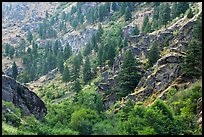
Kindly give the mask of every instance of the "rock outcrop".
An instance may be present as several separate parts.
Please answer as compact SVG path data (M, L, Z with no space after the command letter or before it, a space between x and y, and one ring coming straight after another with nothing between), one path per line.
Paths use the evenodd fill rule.
M162 52L164 57L160 58L155 66L148 70L144 73L143 67L140 67L143 77L136 88L134 93L130 94L123 99L123 101L128 100L126 99L131 99L135 101L143 101L147 98L153 95L157 96L167 89L172 83L174 81L181 75L181 70L180 65L182 58L182 56L186 54L184 53L188 46L188 44L191 40L193 35L192 36L193 27L197 18L200 13L196 14L192 19L186 21L185 17L180 19L169 27L165 29L156 31L146 34L141 33L140 35L130 36L126 37L128 38L129 46L122 49L117 57L115 57L115 62L113 66L111 75L106 76L109 78L113 78L112 83L117 83L117 78L123 58L123 56L128 49L132 50L134 56L140 60L142 56L147 57L148 51L151 47L153 43L157 43L158 49ZM107 88L101 88L99 84L99 89L100 87L105 94L107 92L104 89L110 90L112 88L109 83L109 81L102 85L109 85ZM108 101L114 102L114 100L106 99ZM109 104L107 101L105 104ZM108 96L104 97L107 98Z
M23 114L24 115L28 115L32 114L37 118L43 118L47 113L47 109L43 101L33 92L28 89L28 88L14 80L14 79L8 76L4 75L2 75L2 100L6 101L7 102L12 102L15 106L20 108L22 110Z
M140 81L136 88L134 93L130 94L123 99L125 100L130 99L136 101L134 102L143 101L149 97L153 94L155 94L157 95L163 91L171 85L173 81L181 75L181 71L179 63L181 62L182 57L183 56L177 53L173 53L165 56L158 60L155 66L153 66L150 70L146 72Z

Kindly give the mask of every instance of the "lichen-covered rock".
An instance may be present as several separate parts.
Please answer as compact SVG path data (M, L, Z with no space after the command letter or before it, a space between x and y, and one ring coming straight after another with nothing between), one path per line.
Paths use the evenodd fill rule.
M4 75L2 75L2 100L9 102L12 102L15 106L20 108L22 110L23 114L24 115L28 115L32 114L36 116L36 118L43 118L47 113L47 109L43 101L33 92L23 85L22 85L16 81L12 78L8 76Z

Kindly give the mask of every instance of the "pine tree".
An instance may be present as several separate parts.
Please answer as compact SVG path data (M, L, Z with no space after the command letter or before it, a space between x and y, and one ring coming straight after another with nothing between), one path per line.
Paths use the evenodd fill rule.
M126 6L125 12L125 16L124 17L125 21L127 21L131 19L132 17L132 15L130 9L127 7Z
M9 55L10 47L11 47L7 42L5 45L5 55L8 56Z
M159 19L159 7L157 6L155 7L154 8L153 14L152 25L152 30L154 30L158 29L160 25L158 21Z
M171 9L172 19L176 18L179 14L178 11L178 6L177 2L173 2L172 8Z
M67 82L70 81L70 72L68 67L65 67L62 75L62 80L63 82Z
M142 32L144 32L147 24L149 21L149 20L148 16L144 16L143 22L142 25Z
M91 80L92 76L91 69L91 65L88 57L86 57L86 58L83 69L83 79L85 84L87 84L88 81Z
M136 24L135 26L132 33L134 34L132 35L139 35L140 32L138 26Z
M12 59L14 55L15 51L14 47L12 46L10 46L9 51L9 57Z
M160 8L160 15L161 23L163 26L164 24L166 28L166 25L170 19L170 7L168 3L162 3L161 7Z
M112 2L112 6L111 7L113 11L117 11L118 10L117 5L117 3L116 2Z
M91 46L89 42L88 44L86 44L83 54L85 56L89 55L91 51Z
M50 17L49 16L47 9L46 12L46 18Z
M110 44L107 54L108 54L109 64L108 62L109 67L112 67L113 64L115 60L114 60L116 53L114 46L111 44Z
M53 48L54 55L56 56L60 45L60 41L56 40Z
M148 55L148 67L151 67L156 63L160 56L159 55L159 51L157 43L153 43L152 47L151 47L149 52Z
M27 39L31 45L31 41L33 40L33 36L31 32L29 31L28 30Z
M193 37L186 51L186 57L184 57L183 62L181 66L182 70L185 72L188 77L195 78L199 78L202 74L202 30L202 15L201 13L198 17L196 22L193 28Z
M72 91L78 93L80 93L78 92L82 89L81 84L78 78L74 81L72 88Z
M151 22L150 24L149 19L144 29L144 33L148 33L152 32Z
M193 17L193 13L191 8L190 7L187 13L187 18L192 18Z
M186 12L186 11L189 7L189 6L188 2L178 2L177 7L177 11L178 15L176 16L179 16L181 14Z
M128 47L128 40L126 36L123 41L123 47Z
M83 57L81 52L80 50L77 56L78 61L81 66L83 63Z
M121 9L120 8L120 13L122 16L125 12L126 7L126 3L124 2L122 2Z
M69 43L67 43L64 50L64 60L66 60L72 55L72 51L70 46Z
M18 72L17 66L15 62L15 60L12 65L12 76L15 80L17 78Z
M118 81L119 87L120 88L119 91L120 91L119 94L123 97L127 95L133 91L137 85L140 79L140 75L138 71L139 71L137 67L138 63L138 62L134 57L131 50L129 49L128 49L125 54L124 59L122 63L121 70L119 73Z
M195 39L194 38L188 46L188 48L186 52L186 57L184 59L184 63L182 64L182 68L188 77L198 77L202 75L202 47L201 43L200 43Z
M56 58L57 58L57 62L56 65L62 75L64 68L64 64L63 66L64 61L62 52L59 51Z
M98 51L98 47L96 37L95 35L92 35L91 42L92 48L96 51Z
M98 65L102 65L103 61L103 49L102 45L99 49L97 56L98 60Z
M72 63L72 79L73 81L77 79L78 78L79 78L80 67L81 65L80 66L81 63L79 58L77 54L76 56L74 56Z

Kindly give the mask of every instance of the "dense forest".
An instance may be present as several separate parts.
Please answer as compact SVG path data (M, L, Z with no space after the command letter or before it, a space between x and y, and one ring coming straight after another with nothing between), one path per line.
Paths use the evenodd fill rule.
M59 2L55 13L49 13L46 9L44 18L40 21L36 30L28 30L15 46L8 42L2 41L2 57L11 60L11 77L20 83L28 87L37 82L45 76L54 75L51 79L39 86L33 88L34 92L42 99L47 109L47 113L45 117L39 119L34 114L25 115L21 108L16 107L14 103L2 100L3 105L10 111L2 111L2 135L18 134L21 135L88 135L202 135L202 121L201 125L196 121L199 119L198 108L198 102L202 97L202 8L200 13L196 2L95 2L78 2L74 4L71 2ZM186 42L187 46L183 49L175 52L181 56L181 60L178 64L180 74L169 84L163 83L164 90L154 89L148 89L153 87L144 86L138 90L137 89L142 83L149 85L143 81L145 76L150 77L162 73L162 65L157 68L155 67L161 63L163 58L172 53L176 46L180 46L179 43ZM71 42L63 41L61 38L68 34L75 33L79 35L84 31L91 27L95 29L83 46L75 45ZM159 32L168 32L172 27L177 27L180 21L185 22L180 26L184 26L193 19L194 23L190 29L185 29L177 28L171 32L172 36L164 36L164 40L157 39L147 44L145 40L139 39L140 36L151 40L150 34L162 35ZM8 11L13 8L11 4L2 5L2 17L8 16ZM139 47L141 43L145 46L147 45L147 51L136 53L135 47ZM109 84L103 79L106 71L112 77L108 79L115 82ZM127 32L123 29L132 24L132 29ZM143 91L152 91L150 96L145 92L141 95L136 95ZM23 67L19 70L18 62L14 59L19 59ZM144 15L138 24L135 20L142 15ZM165 92L165 97L161 98L157 96L161 93ZM167 64L170 71L175 64ZM151 14L141 14L149 10ZM134 99L129 98L130 95L135 96ZM131 40L131 38L135 38L137 42ZM143 51L142 47L137 51ZM152 80L151 84L157 80ZM164 41L161 45L160 41ZM137 100L135 98L143 98ZM43 41L43 44L38 41Z

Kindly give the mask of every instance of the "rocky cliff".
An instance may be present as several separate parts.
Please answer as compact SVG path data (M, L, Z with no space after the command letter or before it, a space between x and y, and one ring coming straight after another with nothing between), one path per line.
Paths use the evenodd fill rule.
M128 36L129 46L122 49L119 55L115 58L115 62L113 66L112 70L106 70L102 75L103 80L98 85L100 93L105 93L109 90L112 90L117 82L118 73L119 73L123 58L124 54L127 50L127 49L131 49L136 58L138 58L140 62L143 57L147 57L148 52L152 45L152 43L157 43L160 51L161 57L153 67L148 69L145 74L142 66L140 70L143 75L142 79L140 81L135 89L134 93L130 94L122 99L122 104L128 99L134 100L136 102L140 101L144 101L145 99L153 95L156 97L153 99L160 98L165 98L165 94L169 87L178 83L182 84L191 80L186 80L185 76L183 77L181 72L180 63L182 62L182 58L185 54L185 51L188 45L192 38L192 33L193 27L196 21L198 16L203 12L201 8L200 11L191 19L187 19L185 16L169 26L168 28L157 31L147 34L143 34L132 36ZM111 104L114 104L118 99L113 91L108 95L104 94L104 104L106 108L109 108Z
M36 116L36 118L40 118L44 117L47 113L47 109L43 101L33 92L23 85L22 85L16 81L12 78L8 76L2 74L2 100L3 100L7 102L12 102L15 106L20 108L22 110L23 114L24 115L28 115L32 114Z

